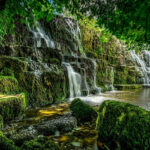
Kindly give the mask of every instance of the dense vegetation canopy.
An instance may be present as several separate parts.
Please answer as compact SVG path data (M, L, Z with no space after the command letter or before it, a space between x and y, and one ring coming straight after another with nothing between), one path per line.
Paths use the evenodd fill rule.
M150 1L148 0L91 0L68 0L70 1L64 0L1 0L0 17L0 27L1 25L0 32L1 38L8 32L14 28L14 24L16 17L13 16L18 15L22 17L20 21L25 22L27 17L31 22L34 15L37 20L44 18L48 21L57 13L68 10L74 15L76 15L78 19L81 19L81 16L87 16L91 18L95 17L99 26L104 27L110 30L114 34L121 39L128 43L138 43L139 45L143 45L143 43L150 43Z

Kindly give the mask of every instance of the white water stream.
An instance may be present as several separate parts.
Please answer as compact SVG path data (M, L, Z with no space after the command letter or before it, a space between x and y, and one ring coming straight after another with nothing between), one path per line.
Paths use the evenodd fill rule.
M141 72L142 76L141 82L145 85L143 86L150 86L150 52L146 50L144 51L142 51L141 55L137 55L134 50L132 51L130 51L131 56L132 60L134 63L138 71L139 70Z

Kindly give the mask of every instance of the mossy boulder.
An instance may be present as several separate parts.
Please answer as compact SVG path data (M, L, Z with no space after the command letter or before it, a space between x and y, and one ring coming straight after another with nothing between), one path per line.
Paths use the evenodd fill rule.
M10 94L11 93L17 93L18 91L18 81L16 80L17 79L11 76L0 76L0 93Z
M95 121L97 117L97 113L95 109L91 106L83 102L79 99L78 98L74 100L73 100L70 106L70 108L74 116L77 118L78 122L79 123L90 122Z
M24 143L21 148L23 150L36 150L34 149L39 150L59 150L59 148L57 144L56 144L52 141L46 137L40 137L35 139Z
M150 112L147 111L137 106L136 106L126 103L114 101L108 101L110 100L103 102L100 106L98 112L97 126L98 134L98 141L105 144L110 149L115 149L120 147L120 149L125 150L129 149L136 150L146 150L150 149Z
M0 132L0 149L3 150L19 150L19 148L15 146L13 141L4 136L2 132Z
M3 118L4 122L10 121L10 120L14 119L14 118L19 116L22 115L25 109L26 105L25 99L25 95L23 94L20 94L16 95L0 95L0 114Z

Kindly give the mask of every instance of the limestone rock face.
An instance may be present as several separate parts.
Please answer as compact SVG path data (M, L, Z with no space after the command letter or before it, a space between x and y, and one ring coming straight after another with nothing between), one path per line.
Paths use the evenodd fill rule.
M138 149L140 150L145 149L145 150L150 148L150 131L149 133L150 127L150 112L147 111L137 106L136 106L126 103L114 101L105 101L100 106L98 112L97 128L98 132L98 141L101 142L106 145L111 149L117 149L117 148L125 150L126 149Z
M28 104L34 106L42 106L56 102L68 98L70 94L69 88L68 73L66 68L62 62L69 63L76 73L81 76L80 90L81 96L85 95L98 93L101 91L97 86L105 88L108 90L113 88L112 84L135 84L140 77L139 73L135 68L133 73L131 67L134 68L132 61L128 59L128 53L125 49L125 45L113 36L105 43L100 40L103 36L100 30L92 29L85 25L81 25L74 19L62 16L56 16L48 23L43 19L32 26L27 24L22 24L18 15L18 22L16 22L15 35L6 35L5 40L1 46L0 44L0 75L15 77L18 82L19 90L27 93Z

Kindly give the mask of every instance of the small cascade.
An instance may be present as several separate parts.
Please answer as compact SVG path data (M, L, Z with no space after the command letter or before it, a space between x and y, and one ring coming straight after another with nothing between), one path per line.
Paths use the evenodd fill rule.
M94 66L93 75L93 83L94 81L93 86L93 93L96 94L101 93L101 88L97 87L96 80L96 71L97 65L95 60L93 59L92 58L92 62Z
M81 41L81 33L78 23L76 24L74 24L73 20L69 18L65 20L69 28L68 27L68 32L70 32L70 34L75 38L73 39L77 40L77 44L75 45L74 46L76 51L78 51L78 49L83 57L87 56L85 55Z
M111 85L110 85L112 90L114 90L114 69L115 68L111 67Z
M110 66L106 68L106 77L107 81L106 79L107 84L105 86L106 90L111 91L115 90L114 89L114 68Z
M82 78L82 95L85 96L89 95L89 86L87 82L87 77L86 72L84 68L82 68L83 72L82 70L83 73Z
M55 46L55 43L52 39L50 35L47 35L42 26L40 23L41 22L36 22L34 26L32 27L31 28L29 24L28 26L29 30L32 34L33 32L34 43L34 47L41 47L42 45L42 41L43 39L47 47L53 48L54 50Z
M69 98L72 98L81 96L81 75L73 70L72 66L68 63L63 62L63 65L67 68L69 83L69 88L70 94Z
M143 77L142 78L142 82L145 86L148 85L149 87L150 83L150 65L149 67L150 59L149 60L150 53L147 51L143 51L141 55L142 56L138 56L135 52L134 50L130 52L132 60L134 63L137 69L138 70L140 71Z

